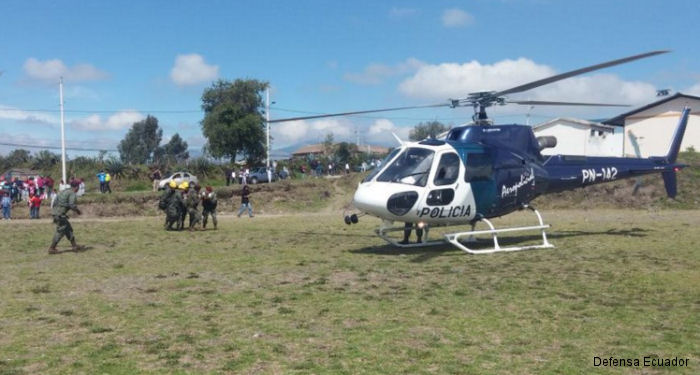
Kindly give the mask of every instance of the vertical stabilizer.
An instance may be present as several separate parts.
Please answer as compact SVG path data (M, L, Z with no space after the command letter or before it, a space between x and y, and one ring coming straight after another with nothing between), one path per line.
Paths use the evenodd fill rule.
M691 108L685 107L683 111L677 127L676 128L668 154L666 156L666 161L669 163L675 163L681 146L682 141L686 128L690 111Z

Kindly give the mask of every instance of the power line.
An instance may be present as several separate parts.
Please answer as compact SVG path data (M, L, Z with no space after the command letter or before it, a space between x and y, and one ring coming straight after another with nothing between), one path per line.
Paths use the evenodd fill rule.
M203 110L145 110L135 109L113 110L104 109L96 110L83 110L79 109L73 110L64 109L64 112L75 113L108 113L129 112L160 113L201 113ZM60 112L60 109L32 109L10 108L4 108L0 107L0 111L32 112L52 112L50 113Z
M0 146L4 146L21 147L25 148L46 149L61 149L60 146L36 145L22 144L12 143L0 142ZM66 147L66 150L79 151L86 151L97 152L101 151L114 152L119 152L115 149L94 149L90 148L70 147Z

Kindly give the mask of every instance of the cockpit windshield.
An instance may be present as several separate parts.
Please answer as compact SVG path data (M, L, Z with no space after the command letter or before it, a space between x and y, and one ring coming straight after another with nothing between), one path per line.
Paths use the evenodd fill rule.
M434 151L423 148L408 148L399 155L381 174L376 181L387 182L393 182L419 186L425 186L427 182L434 155Z
M386 164L392 160L401 150L401 148L395 148L375 167L367 177L364 178L362 182L368 182L372 180L383 168Z

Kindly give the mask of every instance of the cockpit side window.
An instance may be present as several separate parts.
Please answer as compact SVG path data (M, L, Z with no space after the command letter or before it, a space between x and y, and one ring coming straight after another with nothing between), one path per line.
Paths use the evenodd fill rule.
M492 169L493 169L491 156L484 153L467 153L465 180L467 182L490 180L492 177Z
M423 148L408 148L399 155L378 177L376 181L389 182L393 182L419 186L426 186L435 151Z
M449 185L454 183L458 180L460 160L456 153L446 153L441 156L434 179L434 185L439 186Z

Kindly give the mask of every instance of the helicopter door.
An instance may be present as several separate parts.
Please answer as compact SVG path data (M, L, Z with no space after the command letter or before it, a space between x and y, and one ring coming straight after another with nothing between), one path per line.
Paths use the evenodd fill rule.
M467 206L472 202L464 202L468 192L467 185L459 180L461 161L457 153L448 151L441 155L437 164L432 180L428 186L429 192L424 203L431 209L431 214L435 211L436 217L447 218L459 218L467 214ZM456 205L461 208L455 209ZM439 210L432 210L437 207Z
M472 195L473 195L475 204L474 213L489 217L498 209L498 201L495 181L494 176L493 159L489 153L485 152L468 152L464 154L465 162L465 182L469 183Z
M500 200L500 208L504 210L508 210L519 207L521 203L529 201L531 197L531 187L534 186L534 173L525 160L517 155L507 151L502 152L496 164L494 173L496 181L497 190L497 194Z

